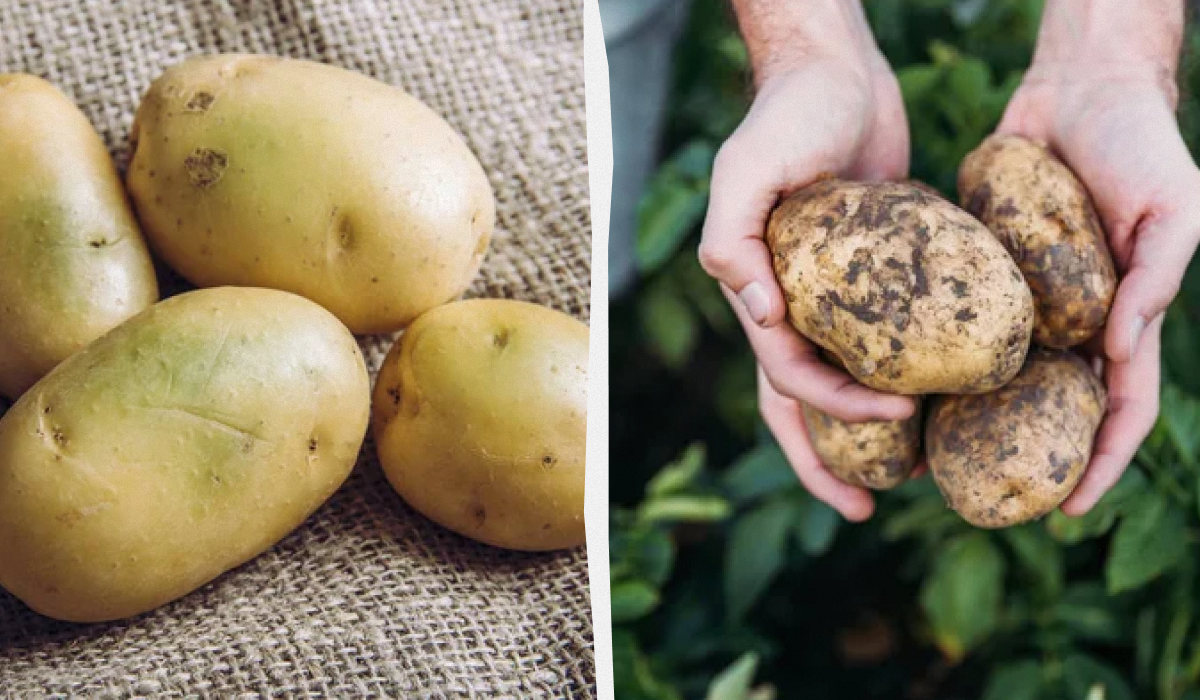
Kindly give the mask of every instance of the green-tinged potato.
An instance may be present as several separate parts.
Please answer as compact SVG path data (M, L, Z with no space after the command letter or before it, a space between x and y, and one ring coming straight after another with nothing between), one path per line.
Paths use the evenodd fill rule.
M839 479L851 485L878 490L890 489L904 482L915 467L920 455L921 439L921 423L920 398L914 415L904 420L849 423L836 418L808 404L802 404L804 421L814 450L824 466Z
M369 418L369 378L354 338L332 314L300 297L271 289L219 288L192 292L163 301L130 320L64 362L22 396L0 421L0 584L39 613L69 621L109 621L145 612L183 595L264 551L300 524L339 487L353 467Z
M0 74L0 395L16 398L63 360L158 299L158 289L151 258L107 150L85 115L64 95L43 79L21 74Z
M1116 275L1106 238L1087 190L1071 170L1043 145L1018 136L994 134L963 160L957 177L962 204L994 233L1015 259L1033 293L1036 310L1034 341L1049 347L1066 348L1085 342L1104 326L1116 289Z
M448 304L422 315L392 348L384 362L373 394L373 432L383 470L393 487L412 507L445 527L488 544L518 550L551 550L583 545L587 372L589 330L582 322L549 308L510 300L482 299Z
M833 354L859 382L874 389L897 394L978 393L1001 387L1018 372L1029 346L1034 316L1031 294L1013 260L995 238L969 214L923 188L901 183L862 183L823 179L783 200L771 216L766 236L776 275L788 304L789 320L804 335Z
M314 300L333 312L355 333L389 332L405 326L424 311L460 296L478 271L494 225L495 207L490 185L480 163L452 127L420 101L394 87L353 72L311 62L250 55L221 55L191 59L170 68L152 84L138 109L131 136L133 155L126 182L151 245L171 267L198 286L241 285L284 289Z
M1038 518L1056 508L1074 489L1090 460L1094 437L1106 410L1106 393L1102 383L1082 359L1066 350L1032 350L1022 371L1005 387L985 395L945 396L934 399L926 425L926 449L930 470L948 505L974 526L989 528L1003 528Z

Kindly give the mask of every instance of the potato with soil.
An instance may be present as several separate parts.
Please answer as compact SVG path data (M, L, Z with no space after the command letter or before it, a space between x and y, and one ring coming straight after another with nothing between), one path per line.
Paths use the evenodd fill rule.
M151 258L107 150L85 115L64 95L45 80L29 75L0 75L0 395L16 398L63 360L158 299L158 288Z
M369 379L355 339L331 313L300 297L272 289L223 288L194 291L163 301L125 323L63 363L22 396L0 421L0 585L41 614L69 621L102 621L134 616L174 600L266 550L299 525L343 483L356 459L369 419Z
M824 466L839 479L849 484L876 490L886 490L896 487L907 479L919 459L921 443L921 414L919 397L916 410L908 419L896 421L870 421L858 423L849 423L836 418L808 404L802 404L804 419L814 450Z
M382 466L392 486L412 507L438 523L461 534L492 545L519 550L553 550L584 544L584 480L587 401L588 327L576 319L545 307L509 300L481 299L454 303L433 310L420 317L391 349L381 369L373 395L373 432Z
M1094 438L1106 410L1106 392L1100 380L1082 359L1067 350L1032 350L1023 369L1012 382L991 394L935 397L927 420L925 444L930 471L949 506L974 525L987 528L1007 527L1039 518L1057 507L1074 489L1090 460Z
M126 181L152 247L172 267L197 286L238 285L276 288L300 294L328 308L355 333L389 332L405 326L423 312L457 297L469 286L484 257L496 215L492 191L482 167L461 137L431 109L402 90L353 72L311 62L250 55L221 55L191 59L170 68L152 84L138 109L131 137L133 156Z
M1033 293L1037 315L1033 340L1044 346L1066 348L1085 342L1104 326L1115 292L1117 279L1105 236L1088 192L1070 169L1043 145L1017 136L992 135L964 159L959 171L958 186L963 206L982 221L999 239L1015 259Z
M876 390L901 394L986 392L1003 385L1017 373L1028 349L1034 317L1031 293L1010 255L978 221L949 202L918 187L901 183L863 183L824 179L786 198L771 215L766 237L777 278L787 300L789 321L805 336L834 355L856 380Z

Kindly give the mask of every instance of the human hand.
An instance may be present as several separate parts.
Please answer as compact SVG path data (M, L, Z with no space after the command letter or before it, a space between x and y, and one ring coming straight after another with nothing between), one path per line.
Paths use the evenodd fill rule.
M1155 422L1159 406L1160 334L1164 312L1178 291L1185 271L1200 238L1200 173L1183 143L1174 115L1176 100L1173 71L1174 61L1155 60L1153 53L1104 59L1105 46L1098 55L1085 46L1096 38L1063 30L1063 12L1049 4L1037 58L1012 99L997 131L1044 141L1068 164L1090 192L1107 235L1120 280L1104 333L1094 343L1104 361L1104 376L1109 394L1107 414L1097 435L1092 458L1085 475L1061 508L1067 515L1083 515L1115 484Z
M766 39L756 34L762 27L746 26L746 14L753 20L755 8L752 0L741 0L739 14L756 69L759 91L744 121L720 149L713 170L710 201L699 252L702 265L718 282L741 322L760 365L759 380L760 410L808 491L852 520L864 520L874 511L870 492L838 481L821 464L810 445L797 401L804 401L836 417L850 421L906 418L915 409L912 399L878 393L857 383L847 374L820 361L816 347L785 322L786 304L773 272L770 254L763 239L768 217L779 198L816 180L823 172L861 180L898 179L907 173L909 153L908 129L898 84L870 35L858 0L827 0L804 7L805 21L816 26L807 41L803 25L787 36L789 53L783 55L755 50ZM779 27L779 17L772 16L773 27Z

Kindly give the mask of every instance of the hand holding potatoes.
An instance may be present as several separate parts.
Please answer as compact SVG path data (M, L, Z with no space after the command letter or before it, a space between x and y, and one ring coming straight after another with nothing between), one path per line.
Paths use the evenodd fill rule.
M52 368L123 321L157 301L158 287L150 256L106 148L88 120L68 98L44 80L29 75L0 75L0 394L14 399Z

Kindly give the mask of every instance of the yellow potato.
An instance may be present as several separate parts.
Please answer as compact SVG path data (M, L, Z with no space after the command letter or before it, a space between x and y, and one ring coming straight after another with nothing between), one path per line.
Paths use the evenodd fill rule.
M57 364L158 299L158 288L150 256L107 150L89 121L67 97L41 78L17 74L0 75L0 394L15 399Z
M1082 359L1068 351L1032 350L1024 367L1014 380L995 392L980 395L936 397L927 420L925 443L930 470L948 505L973 525L988 528L1007 527L1041 517L1058 506L1074 490L1091 457L1094 437L1106 411L1106 394L1103 384Z
M27 392L0 421L0 585L44 615L71 621L104 621L136 615L176 599L260 553L295 528L339 487L355 462L369 419L369 379L355 340L337 319L315 304L291 294L265 289L219 288L192 292L158 303L67 360Z
M298 293L328 308L356 334L399 330L425 311L461 295L480 267L496 217L493 195L481 165L458 134L428 107L399 89L350 71L304 61L241 54L194 58L170 68L151 85L138 110L131 137L133 152L127 184L152 247L172 267L198 286L241 285L275 288Z
M1116 289L1117 279L1106 238L1087 190L1071 170L1043 145L1012 135L993 135L965 158L959 170L958 186L963 206L982 221L997 237L1015 259L1033 293L1037 315L1033 340L1046 347L1065 348L1085 342L1104 326Z
M921 439L920 397L912 417L904 420L849 423L836 418L808 404L802 404L803 416L813 448L823 465L840 480L852 485L878 490L890 489L904 482L915 467L920 455Z
M902 183L858 183L826 178L786 198L772 214L766 235L776 275L788 304L789 321L805 336L831 353L858 382L880 391L903 394L986 392L1003 385L1018 372L1029 346L1034 317L1032 295L1015 263L991 233L970 215L924 188Z
M422 315L392 348L383 364L373 395L373 432L382 466L391 484L411 506L438 523L461 534L496 546L524 550L546 550L574 547L584 543L584 485L588 332L586 324L551 309L511 300L482 299L449 304Z

